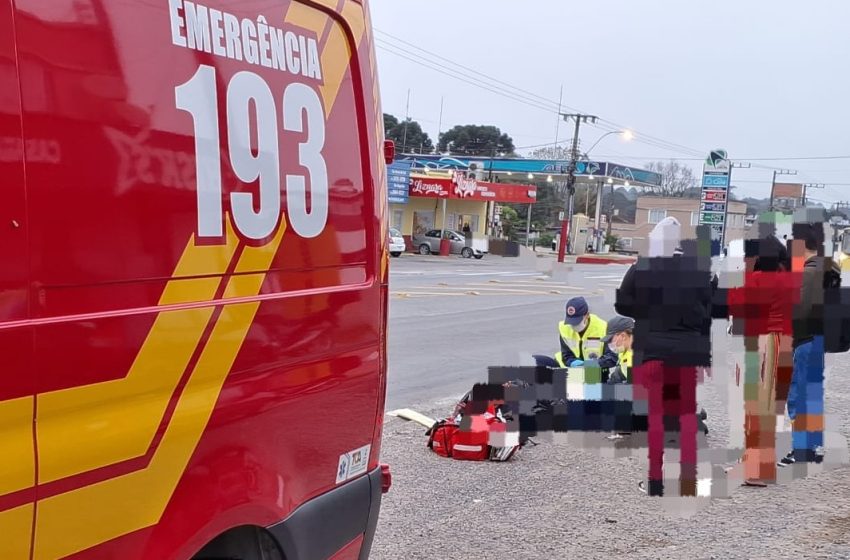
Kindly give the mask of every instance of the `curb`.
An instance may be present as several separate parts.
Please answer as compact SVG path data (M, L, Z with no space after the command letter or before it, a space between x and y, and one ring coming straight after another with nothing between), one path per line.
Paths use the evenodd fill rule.
M628 264L630 265L636 263L637 259L632 257L621 258L590 256L583 255L576 258L576 264Z

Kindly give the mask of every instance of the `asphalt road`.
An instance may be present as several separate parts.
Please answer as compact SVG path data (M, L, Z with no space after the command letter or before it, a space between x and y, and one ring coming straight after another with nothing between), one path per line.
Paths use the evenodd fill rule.
M553 355L559 350L557 324L563 317L567 299L580 295L586 298L592 311L605 318L613 315L612 296L626 270L622 265L575 265L552 276L536 269L551 267L552 257L515 259L487 256L481 260L405 255L391 261L390 276L389 373L387 410L425 405L462 394L476 381L486 377L487 365L518 365L523 354L540 354Z
M710 477L718 499L651 499L637 491L636 483L646 475L645 449L630 450L598 438L584 442L559 438L525 448L509 463L468 463L439 458L425 448L424 428L389 416L385 425L382 460L391 465L395 484L384 498L372 558L380 560L408 559L563 558L686 558L690 559L760 558L850 558L850 476L846 438L850 433L850 365L845 355L829 355L827 362L827 465L809 473L784 471L778 485L765 489L740 488L734 477L740 475L740 466L725 476L722 466L733 464L742 441L742 397L734 372L742 351L740 339L725 335L725 324L718 323L714 332L714 374L699 388L698 401L708 412L711 431L700 449L700 477ZM491 257L478 261L404 255L391 263L390 356L388 411L407 406L436 418L448 415L456 398L478 381L486 379L487 366L519 363L523 353L554 353L557 349L556 327L569 296L585 295L593 311L606 318L613 314L612 298L626 267L577 265L548 277L536 269L546 261L532 258L521 261ZM780 433L778 452L789 448L789 433ZM667 452L666 460L675 460L675 452Z

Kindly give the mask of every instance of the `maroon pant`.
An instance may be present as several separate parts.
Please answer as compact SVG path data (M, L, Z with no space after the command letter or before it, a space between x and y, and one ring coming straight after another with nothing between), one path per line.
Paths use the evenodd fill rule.
M649 481L663 481L663 456L668 433L679 431L681 476L681 481L695 481L697 473L697 431L696 402L697 368L693 366L683 367L673 367L664 365L661 361L650 361L633 368L634 400L645 400L648 404L648 439Z

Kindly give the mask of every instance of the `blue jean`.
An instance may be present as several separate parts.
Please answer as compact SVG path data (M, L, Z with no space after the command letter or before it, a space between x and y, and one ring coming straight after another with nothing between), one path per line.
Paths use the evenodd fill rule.
M804 343L795 349L793 359L793 375L787 402L788 414L792 421L792 437L793 449L803 451L808 450L812 451L819 446L823 446L824 404L824 370L825 364L824 341L823 336L816 336L812 341Z

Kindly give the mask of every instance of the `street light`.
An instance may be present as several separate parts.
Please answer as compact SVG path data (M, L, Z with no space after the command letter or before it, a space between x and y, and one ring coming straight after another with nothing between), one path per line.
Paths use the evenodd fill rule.
M605 138L611 135L620 134L622 140L628 142L634 139L634 134L631 130L625 129L627 130L622 130L612 131L602 135L591 147L585 154L585 157Z
M583 156L590 162L590 152L605 138L612 135L619 134L623 141L631 141L634 137L634 133L630 130L627 129L623 130L617 130L608 132L599 137L597 140ZM595 223L597 229L599 227L601 216L601 203L603 192L604 181L597 181L597 195L596 214ZM602 239L597 235L595 246L596 251L601 250ZM595 180L592 172L589 177L590 181ZM613 180L609 178L608 183L613 185ZM630 185L627 180L624 186L629 187Z

